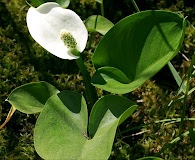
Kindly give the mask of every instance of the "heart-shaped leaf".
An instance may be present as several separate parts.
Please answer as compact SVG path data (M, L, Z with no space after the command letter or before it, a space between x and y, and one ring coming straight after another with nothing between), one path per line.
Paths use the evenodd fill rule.
M97 159L97 157L102 160L107 160L110 156L113 143L117 127L119 125L128 117L134 112L137 107L132 101L123 97L114 95L107 95L99 100L94 106L91 112L89 122L89 133L91 140L88 140L88 142L85 147L85 149L83 152L83 159Z
M137 106L132 102L126 98L114 95L109 95L102 98L97 101L93 108L91 112L89 123L89 135L92 137L88 137L87 132L88 115L86 103L84 99L80 94L70 91L63 91L58 94L53 96L47 101L43 110L38 118L35 128L34 137L35 148L37 152L42 158L47 159L67 159L92 160L96 159L107 160L111 152L113 142L117 126L129 116L133 113Z
M47 159L77 159L81 156L81 152L87 140L88 139L84 136L87 135L87 130L88 116L86 103L83 97L79 94L74 92L68 91L63 91L58 94L51 97L47 102L36 123L34 137L35 148L38 153L42 158Z
M183 41L185 31L185 27L186 23L184 18L179 15L175 13L164 11L144 11L132 15L125 18L112 27L102 39L96 49L92 60L95 67L97 71L92 78L92 83L97 87L110 92L122 94L127 93L135 89L141 85L155 74L177 54ZM121 73L117 76L110 76L110 74L105 74L103 67L113 67L119 70L124 73L130 82L127 84L122 82L124 77L123 76L121 81L114 77L118 77Z
M8 102L18 110L21 112L28 114L32 114L34 113L41 112L47 100L53 95L59 93L59 91L52 85L46 82L32 82L34 83L29 83L21 86L13 90L9 96L7 100Z
M89 17L85 22L86 28L87 26L88 31L92 32L96 32L94 31L101 33L103 35L105 35L114 25L113 23L104 17L99 15L93 15Z

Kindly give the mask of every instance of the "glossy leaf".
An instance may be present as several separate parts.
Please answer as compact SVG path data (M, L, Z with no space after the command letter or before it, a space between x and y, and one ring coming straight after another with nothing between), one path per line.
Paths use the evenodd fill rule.
M113 23L104 17L99 15L94 15L90 16L86 21L85 24L89 32L96 32L94 31L101 33L103 35L105 35L114 25Z
M37 113L37 112L41 112L46 102L51 96L56 94L60 92L52 85L46 82L34 82L32 83L26 84L19 87L13 90L9 96L7 100L8 102L18 110L21 112L28 114Z
M96 69L96 73L92 76L92 83L97 87L110 92L121 94L127 93L132 91L141 85L155 74L177 54L182 44L185 30L185 19L179 15L175 13L164 11L144 11L132 15L125 18L119 22L112 28L108 32L102 39L96 49L92 60L94 65ZM112 67L119 70L124 73L130 82L127 84L123 82L124 75L121 80L114 78L119 76L115 75L113 78L110 74L105 74L103 67Z
M44 159L77 159L81 156L81 152L87 140L85 136L83 136L87 134L87 124L88 116L86 103L83 97L79 94L74 92L68 91L63 91L58 94L51 97L47 102L44 109L41 113L36 123L34 135L34 140L35 148L39 155Z
M111 153L111 151L116 131L117 126L119 125L128 117L134 112L137 107L133 102L126 98L114 95L107 95L99 100L94 106L91 112L89 122L89 134L92 139L88 141L88 143L85 149L83 154L85 155L84 159L97 159L97 157L100 159L108 159Z
M127 99L119 96L111 95L106 96L97 101L93 108L91 112L89 123L89 134L91 138L87 136L88 115L86 103L84 99L80 94L70 91L63 91L58 94L53 96L47 101L43 110L38 118L35 128L34 137L35 148L37 152L42 158L47 159L77 159L81 160L92 159L99 159L106 160L110 155L112 147L117 126L134 112L136 106L134 103Z

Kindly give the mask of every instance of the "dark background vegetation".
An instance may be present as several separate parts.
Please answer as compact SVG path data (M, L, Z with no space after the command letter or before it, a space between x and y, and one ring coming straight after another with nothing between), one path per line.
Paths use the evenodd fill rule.
M25 18L27 11L29 7L24 0L0 0L0 119L2 124L10 108L10 104L5 101L11 91L17 87L26 83L40 81L46 81L54 85L60 90L74 90L82 94L84 90L82 82L82 78L74 61L62 60L48 53L31 38L27 30ZM178 123L173 123L165 126L160 123L144 126L133 130L129 130L130 128L167 118L174 118L181 117L181 103L175 105L170 108L166 107L176 93L178 88L169 70L165 67L156 75L139 88L125 96L138 103L139 107L133 116L127 120L118 128L116 138L113 146L113 150L110 159L134 159L150 155L154 155L167 143L176 137L178 133ZM35 152L33 144L33 130L38 114L28 115L16 111L10 121L0 132L0 159L5 160L28 160L41 159ZM191 24L195 25L195 1L191 0L136 0L140 10L145 10L158 9L174 11L184 15ZM190 63L181 54L185 54L190 60L195 50L195 31L193 27L188 26L184 44L180 52L172 61L172 62L183 78ZM130 0L104 0L105 13L105 17L115 23L127 16L136 12ZM195 159L195 148L192 144L190 137L188 136L164 151L161 157L165 159ZM84 20L89 16L93 14L100 14L100 6L93 0L72 0L69 8L74 10ZM191 117L195 117L195 95L189 95L186 116ZM91 67L90 59L95 46L98 43L100 35L97 34L94 42L92 48L88 48L83 55L87 65ZM186 122L185 125L186 129L190 126L194 127L194 123ZM195 87L195 80L190 81L191 87ZM99 90L99 95L108 93ZM120 132L127 131L124 133Z

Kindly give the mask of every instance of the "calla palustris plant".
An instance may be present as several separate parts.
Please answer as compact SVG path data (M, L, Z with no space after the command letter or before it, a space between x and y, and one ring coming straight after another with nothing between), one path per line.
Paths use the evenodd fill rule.
M35 148L38 154L45 159L94 159L108 159L110 155L117 127L119 125L134 112L137 107L135 103L124 97L115 95L108 95L99 99L94 105L89 116L88 115L87 105L83 96L75 92L69 91L59 91L53 86L45 82L37 82L24 85L15 89L7 99L13 106L14 110L17 109L24 113L30 114L32 113L41 112L35 126L34 138ZM181 16L175 13L163 11L145 11L126 17L109 30L108 24L105 32L100 24L96 29L92 24L96 22L93 16L88 22L88 27L105 35L97 47L92 60L95 67L96 71L92 78L92 83L97 87L115 93L127 93L137 88L157 72L177 54L183 40L185 29L185 19ZM88 35L85 25L76 13L68 9L61 8L57 3L50 2L41 5L37 8L32 7L28 10L27 17L27 25L30 33L34 40L49 52L58 57L64 59L77 59L86 46ZM155 157L148 157L148 159L155 159ZM99 18L102 23L102 17Z

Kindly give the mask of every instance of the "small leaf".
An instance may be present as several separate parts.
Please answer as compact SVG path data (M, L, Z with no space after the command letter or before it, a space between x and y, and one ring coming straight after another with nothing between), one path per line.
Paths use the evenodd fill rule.
M88 30L88 31L92 32L96 32L94 31L101 33L103 35L105 35L114 25L113 23L104 17L99 15L94 15L90 16L86 21L85 24Z
M69 6L70 2L70 0L56 0L56 1L61 7L66 8Z
M164 11L145 11L134 14L123 19L110 29L102 39L98 45L95 51L93 56L92 61L98 73L100 67L113 67L119 70L124 73L129 80L128 84L121 83L120 81L115 79L111 80L108 75L97 73L97 75L95 72L94 76L101 76L100 81L96 81L97 77L92 79L93 85L104 90L114 93L121 94L127 93L132 91L141 85L155 74L171 60L178 52L180 48L183 41L186 25L185 19L179 15L175 13ZM101 84L103 80L105 83ZM122 79L123 82L123 76Z
M7 100L8 102L18 110L21 112L28 114L37 113L37 112L41 112L47 100L53 95L57 94L59 91L52 85L46 82L34 82L32 83L26 84L19 87L13 90L9 96Z

